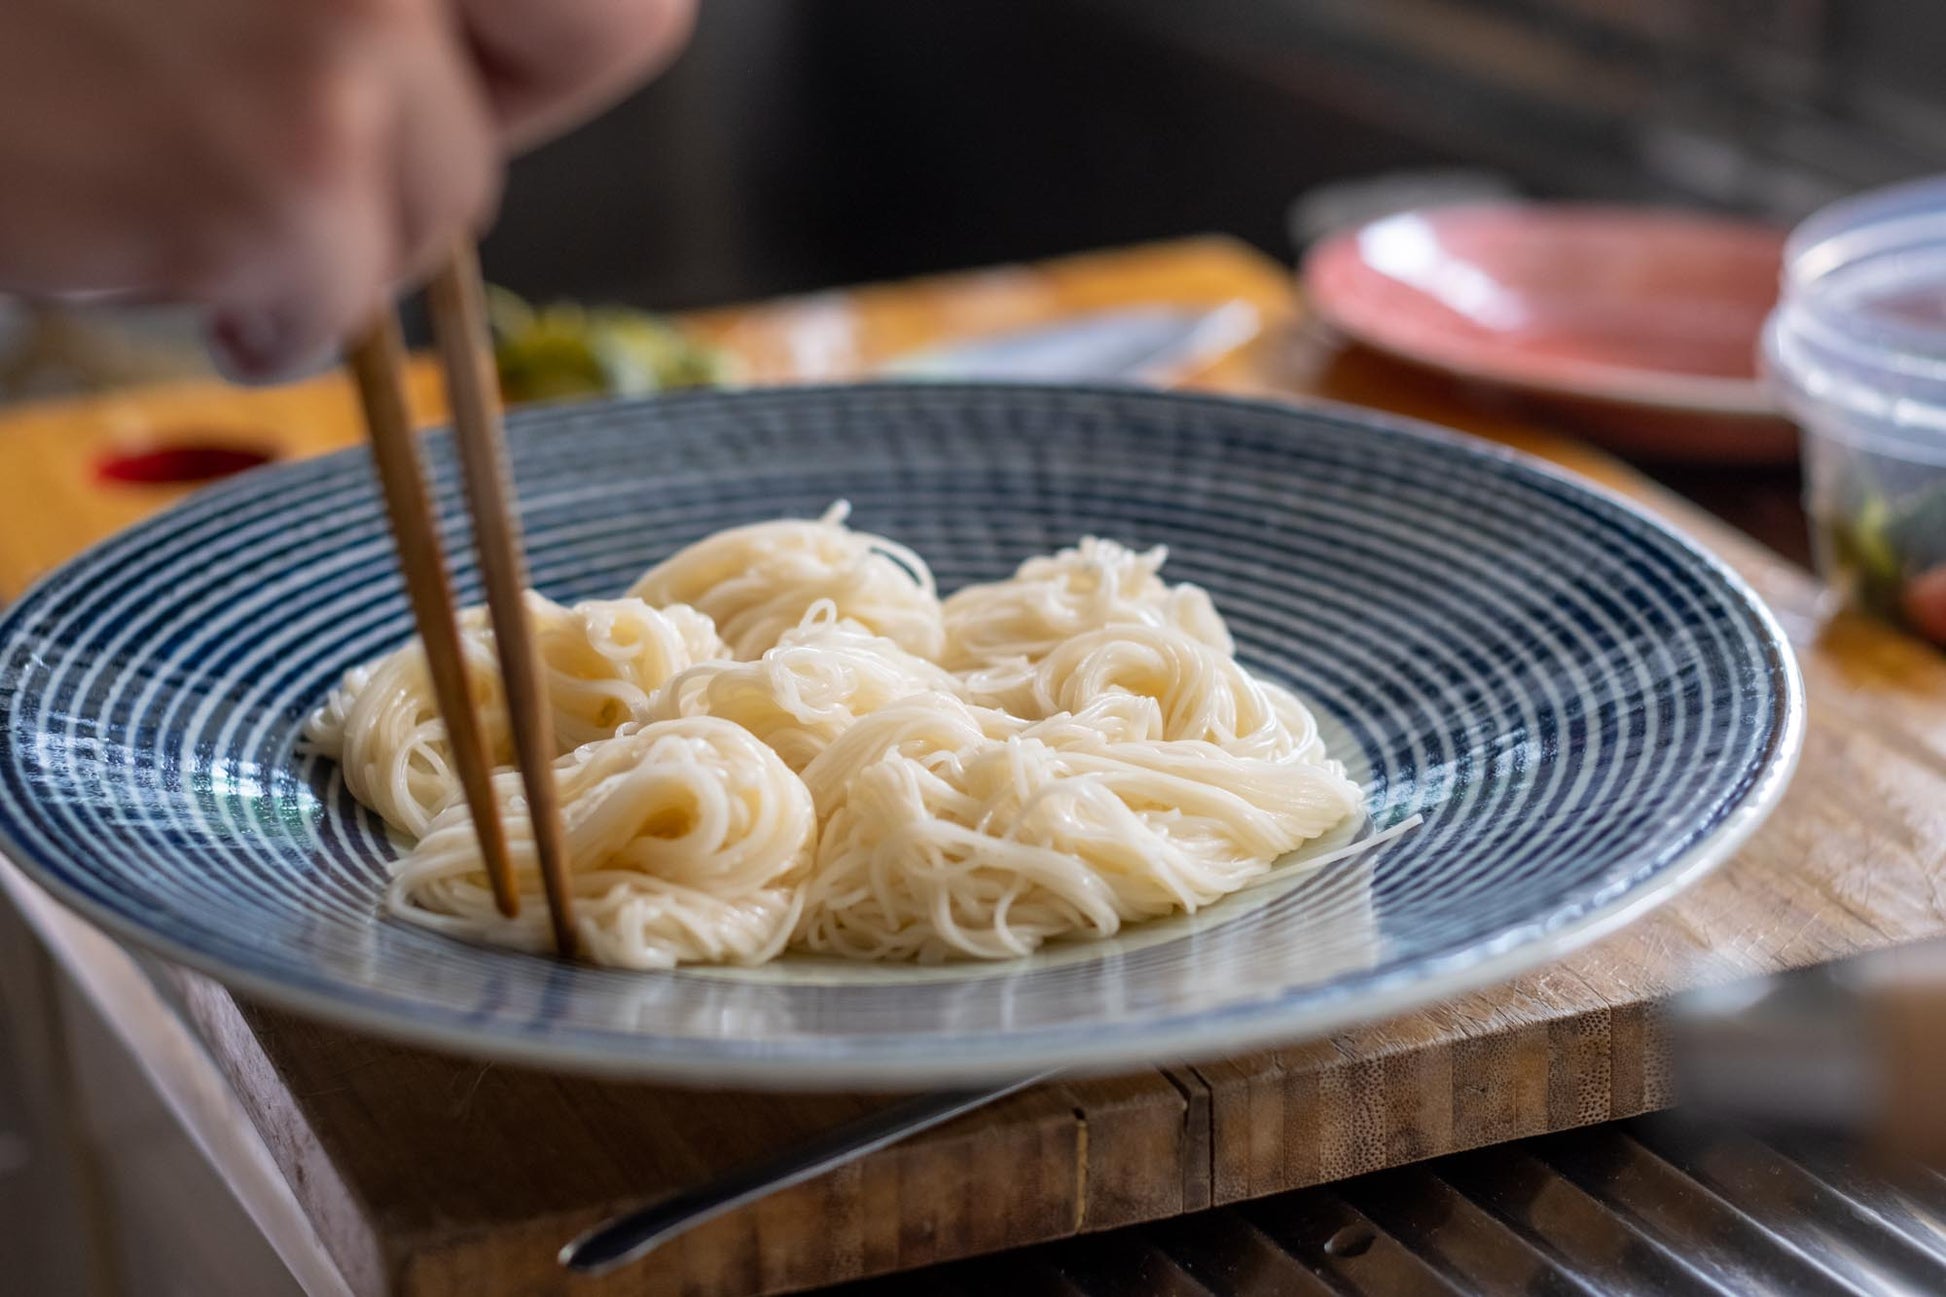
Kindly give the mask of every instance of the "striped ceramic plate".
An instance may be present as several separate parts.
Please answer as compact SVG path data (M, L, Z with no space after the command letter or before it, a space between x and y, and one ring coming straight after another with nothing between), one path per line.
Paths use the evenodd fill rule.
M378 1032L539 1064L755 1084L894 1084L1000 1075L1053 1065L1111 1066L1227 1051L1398 1010L1557 956L1688 883L1750 831L1778 796L1799 744L1801 697L1792 657L1765 611L1734 576L1654 521L1541 465L1458 438L1356 412L1124 390L897 385L702 395L544 410L515 419L511 437L537 586L564 601L618 592L645 566L711 529L853 501L857 525L908 542L935 564L943 587L1004 575L1020 558L1094 533L1171 550L1171 575L1206 585L1233 626L1243 660L1312 700L1369 791L1371 835L1419 814L1421 826L1352 859L1096 945L1059 945L1022 964L918 970L788 959L766 970L629 974L470 946L380 916L378 902L393 846L323 764L293 750L300 722L347 665L396 646L411 629L366 459L353 453L247 474L97 548L42 582L0 624L0 824L14 859L56 895L112 931L263 997ZM459 514L447 446L433 443L442 509ZM460 567L462 595L479 598L474 571Z

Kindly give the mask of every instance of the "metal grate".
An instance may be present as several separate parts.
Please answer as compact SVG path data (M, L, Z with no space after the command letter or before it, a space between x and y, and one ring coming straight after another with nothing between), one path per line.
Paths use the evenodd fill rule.
M1946 1178L1916 1169L1875 1167L1859 1155L1831 1145L1777 1142L1667 1114L1483 1150L1170 1220L828 1290L824 1297L1285 1297L1554 1297L1911 1294L1946 1293Z

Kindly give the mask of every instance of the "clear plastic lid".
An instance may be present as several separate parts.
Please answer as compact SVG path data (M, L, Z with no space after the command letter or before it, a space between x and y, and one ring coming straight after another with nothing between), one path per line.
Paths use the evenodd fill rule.
M1927 462L1946 462L1946 179L1930 179L1876 191L1832 205L1803 223L1787 242L1782 299L1765 332L1766 361L1799 418L1820 433Z

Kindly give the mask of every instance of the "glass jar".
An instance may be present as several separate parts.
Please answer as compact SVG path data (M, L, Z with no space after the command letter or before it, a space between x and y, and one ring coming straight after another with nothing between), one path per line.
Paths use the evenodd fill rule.
M1946 178L1905 184L1842 201L1816 214L1794 232L1786 247L1782 295L1763 338L1766 370L1782 404L1802 430L1806 498L1821 575L1850 602L1946 646Z

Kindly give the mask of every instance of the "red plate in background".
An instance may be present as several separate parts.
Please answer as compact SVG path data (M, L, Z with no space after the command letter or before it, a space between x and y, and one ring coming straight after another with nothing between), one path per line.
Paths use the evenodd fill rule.
M1787 460L1795 454L1795 435L1777 415L1756 369L1761 328L1777 297L1784 233L1765 226L1678 211L1516 203L1443 208L1393 215L1324 241L1305 260L1308 297L1321 316L1355 340L1396 356L1462 377L1570 403L1601 440L1626 451L1675 459L1753 462Z

